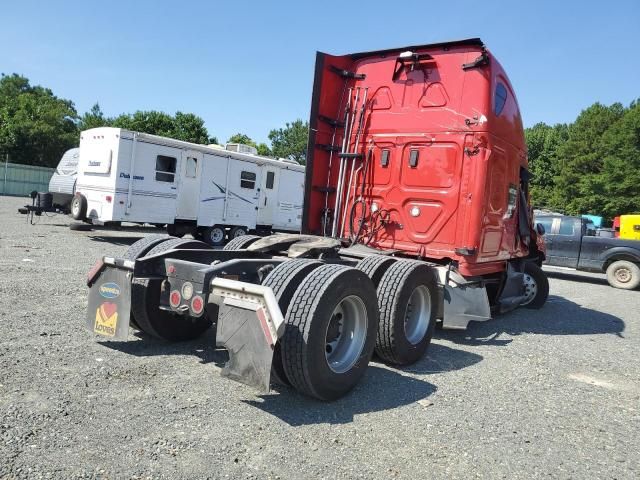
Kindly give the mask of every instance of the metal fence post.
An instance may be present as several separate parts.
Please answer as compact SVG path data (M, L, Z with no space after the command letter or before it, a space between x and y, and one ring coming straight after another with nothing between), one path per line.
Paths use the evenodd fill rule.
M2 191L3 195L6 194L6 186L7 180L8 164L9 154L7 153L5 157L5 167L4 176L3 189Z

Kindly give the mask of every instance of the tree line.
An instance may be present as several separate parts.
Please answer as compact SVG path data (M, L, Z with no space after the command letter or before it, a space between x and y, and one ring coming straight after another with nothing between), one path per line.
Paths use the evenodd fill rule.
M539 123L525 130L530 169L534 176L531 185L532 200L536 207L545 208L573 215L586 214L601 215L609 219L620 214L640 212L640 104L636 100L626 107L617 102L609 106L595 103L581 112L573 123L550 125Z
M530 169L533 174L531 185L532 200L535 206L572 214L595 214L610 218L616 215L640 211L640 104L636 100L627 107L617 102L609 106L595 103L581 112L573 123L550 125L539 123L525 130ZM28 78L15 74L0 77L0 154L9 156L11 162L55 167L65 150L78 145L80 131L101 126L111 126L174 138L198 144L220 143L206 129L203 119L192 113L177 112L173 115L157 111L138 111L113 117L106 117L97 103L89 112L79 115L72 101L58 97L48 88L30 85ZM309 123L297 120L269 132L270 145L256 142L243 132L230 137L226 142L247 144L255 147L261 155L292 159L304 164Z
M218 137L209 134L202 118L192 113L177 112L173 115L158 111L138 111L113 117L106 117L97 102L88 112L80 115L71 100L60 98L47 88L31 84L27 78L17 74L3 75L0 79L0 153L3 161L7 154L11 162L51 167L56 167L65 150L78 146L80 131L97 127L110 126L172 138L198 144L219 143ZM257 143L244 133L238 133L228 138L227 143L244 143L255 147L261 155L291 159L305 164L308 123L297 119L282 128L272 129L268 135L270 144Z

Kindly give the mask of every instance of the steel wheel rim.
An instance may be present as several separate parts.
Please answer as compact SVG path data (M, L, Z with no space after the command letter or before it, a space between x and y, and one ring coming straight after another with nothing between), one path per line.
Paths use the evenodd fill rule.
M428 288L424 285L420 285L413 290L408 303L405 317L404 328L406 339L413 345L419 344L427 333L431 317L431 299Z
M217 243L223 240L224 236L224 231L220 228L215 228L211 230L210 237L212 242Z
M233 238L237 238L246 235L246 232L242 229L238 229L236 230L235 230Z
M79 201L76 199L74 199L72 203L72 213L73 215L77 215L79 212L80 207L79 205Z
M632 275L629 269L625 267L621 267L617 269L616 269L614 273L616 280L620 282L621 283L628 283L631 279Z
M537 283L533 277L525 273L523 282L525 291L525 301L520 305L526 305L532 302L537 295L538 289Z
M332 371L339 374L347 372L357 361L364 347L367 329L367 314L365 304L359 296L353 295L343 298L334 309L325 334L325 356L327 364Z

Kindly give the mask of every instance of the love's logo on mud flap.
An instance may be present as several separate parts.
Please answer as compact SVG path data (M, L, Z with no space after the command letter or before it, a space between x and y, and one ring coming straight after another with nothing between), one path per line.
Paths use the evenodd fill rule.
M101 285L99 289L99 292L102 297L110 299L117 298L121 292L120 287L116 283L112 282L108 282Z
M96 313L94 328L94 332L98 334L111 337L115 336L118 316L117 305L109 302L103 302L97 310Z

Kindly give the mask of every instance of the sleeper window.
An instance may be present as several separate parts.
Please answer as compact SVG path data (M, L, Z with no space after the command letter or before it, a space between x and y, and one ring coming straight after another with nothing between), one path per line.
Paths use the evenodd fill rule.
M241 188L250 189L254 189L255 187L256 175L254 172L242 171L241 173L240 180L240 184Z
M187 157L186 162L185 176L191 178L196 178L197 174L197 159L193 157Z
M267 172L266 181L266 188L269 189L273 189L274 185L274 180L275 176L274 172L270 171Z
M155 177L156 181L173 183L175 178L176 164L177 160L176 158L162 155L158 155L156 159L156 168Z
M500 115L504 108L507 98L507 91L505 85L501 83L497 83L495 91L494 100L494 109L495 115Z

